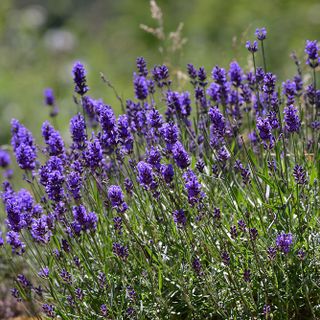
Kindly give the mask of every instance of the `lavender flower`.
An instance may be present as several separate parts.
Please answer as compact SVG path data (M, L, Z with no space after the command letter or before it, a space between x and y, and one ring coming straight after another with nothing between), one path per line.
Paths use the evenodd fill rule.
M179 210L175 210L173 213L173 219L178 229L179 228L184 228L186 224L187 220L186 215L184 210L180 209Z
M5 168L9 166L10 162L10 156L8 152L2 149L0 149L0 166L1 168Z
M305 185L307 182L307 174L305 170L299 165L295 165L294 169L293 170L293 174L295 181L298 185Z
M73 171L74 172L69 172L71 173L67 175L66 182L67 188L71 195L75 200L79 200L81 198L81 194L80 194L82 186L82 178L79 172Z
M86 231L88 230L91 231L96 229L96 225L98 220L98 218L94 212L90 212L88 213L83 205L79 205L81 206L74 206L72 209L73 215L75 220L72 225L72 226L76 233L80 233L81 230Z
M81 95L82 97L89 89L89 88L86 84L86 71L82 63L78 61L78 62L75 63L72 70L73 78L75 85L75 92Z
M187 190L188 194L188 201L192 207L195 203L199 203L205 196L205 192L201 191L202 187L197 177L193 171L189 169L189 170L184 173L183 177L185 181L185 189Z
M100 307L100 311L102 316L104 317L108 317L108 310L106 305L104 304L103 303Z
M254 53L258 51L258 45L257 41L253 41L252 43L249 41L246 42L246 47L249 52Z
M289 253L291 245L292 245L293 239L292 235L291 233L285 234L286 233L281 233L281 234L277 236L276 240L276 244L279 250L286 254Z
M70 285L72 284L72 276L67 270L63 268L60 272L60 274L59 272L60 276L64 282Z
M277 251L275 247L269 247L267 250L268 257L270 261L273 261L276 257Z
M161 128L160 130L160 134L161 132L163 138L167 145L167 149L170 150L171 150L172 146L178 141L179 135L179 130L177 126L172 122L168 123L164 123Z
M34 169L36 164L35 161L37 157L36 150L33 137L30 131L26 129L23 125L20 124L18 120L13 119L11 122L11 131L12 135L11 144L13 148L14 154L15 152L17 162L20 168L26 170L30 170Z
M111 200L112 207L116 209L118 213L119 212L122 213L126 211L128 207L126 203L125 201L124 203L124 196L120 187L115 185L113 185L108 188L108 195L110 202Z
M139 57L136 59L136 63L139 74L139 76L142 76L147 77L148 73L146 62L144 58L143 57Z
M263 92L264 92L269 95L271 95L274 93L275 89L276 79L277 81L276 76L269 72L265 74L263 80L263 88L262 86Z
M172 83L171 82L169 79L169 72L168 68L164 65L159 65L161 66L155 66L152 72L153 78L157 84L159 88L162 88L164 86L168 86Z
M312 41L308 40L306 41L305 52L308 56L306 63L312 68L316 68L319 64L319 47L317 41L317 40Z
M87 166L91 168L92 169L96 169L99 165L103 157L102 150L100 142L98 138L94 138L93 141L89 142L87 145L87 149L84 154L84 157L86 161Z
M79 149L80 150L84 149L86 140L87 140L86 127L85 121L82 115L78 114L72 118L70 122L70 130L72 138L75 148Z
M133 190L134 186L132 181L128 178L125 178L124 183L125 189L128 194L131 195L133 194Z
M45 279L49 277L50 271L49 273L49 269L48 267L45 267L41 268L41 269L38 274L39 276L40 277Z
M183 169L187 168L190 164L190 158L188 154L181 143L180 142L176 142L173 146L172 151L174 160L175 160L178 167L182 169Z
M266 38L267 33L266 28L262 27L261 29L257 28L255 32L255 36L256 35L258 40L261 41L265 40Z
M152 166L149 164L145 162L142 161L137 164L138 173L138 177L137 179L140 184L146 189L153 188L155 183L154 179L154 175L152 170Z
M33 221L31 227L31 234L35 241L41 243L45 244L49 242L52 234L47 223L47 217L45 216L40 217L42 218L37 219L33 219Z
M167 164L169 165L161 165L161 173L164 180L167 184L170 184L173 180L174 174L174 170L172 164Z
M65 151L64 143L58 131L55 130L48 121L47 121L43 123L42 128L42 135L47 145L47 151L50 156L57 156L62 155L66 152Z
M199 258L197 257L195 257L192 261L192 267L195 272L198 276L202 276L203 275L202 266Z
M19 233L14 231L9 231L6 236L6 240L9 245L11 246L12 250L12 252L18 255L22 255L25 251L25 244L21 241L19 237Z
M55 103L55 99L53 91L51 88L48 88L44 90L44 102L47 106L51 107L50 116L53 117L57 115L58 113L58 108Z
M226 129L226 125L224 116L223 116L218 107L210 108L210 109L208 113L209 116L213 127L214 132L216 132L222 136L224 135Z
M187 64L187 71L189 76L191 80L191 83L194 85L198 82L196 81L197 77L197 69L191 64Z
M285 127L287 131L291 133L295 132L299 132L301 126L301 122L299 117L297 108L296 108L292 105L290 105L284 109L284 115Z
M140 100L144 100L147 98L148 94L148 87L146 79L144 76L139 76L135 74L134 75L134 83L135 97Z
M206 80L207 76L206 72L204 68L205 67L200 67L197 74L198 74L198 76L199 82L198 82L200 86L205 87L207 84Z
M230 80L235 87L239 87L241 85L243 76L242 75L242 70L238 64L238 63L234 61L235 62L231 62L230 67L229 74Z
M50 318L54 319L56 315L54 311L54 306L52 305L47 304L43 304L42 307L43 312Z
M269 141L272 139L272 135L271 130L272 128L269 122L269 119L267 118L263 119L259 117L256 123L260 138L264 141Z
M113 245L112 249L113 253L121 259L124 260L126 260L129 254L128 248L125 246L123 246L119 243L113 243Z

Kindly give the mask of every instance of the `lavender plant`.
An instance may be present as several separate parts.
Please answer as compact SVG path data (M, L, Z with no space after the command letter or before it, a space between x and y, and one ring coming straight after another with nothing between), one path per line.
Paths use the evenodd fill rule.
M160 64L149 71L143 57L137 58L137 70L133 76L133 90L135 98L125 102L126 112L117 117L111 107L101 100L90 97L84 66L78 61L72 70L78 111L70 121L71 144L67 145L57 130L47 120L42 127L43 144L36 144L31 132L17 120L12 120L12 148L27 188L16 191L11 182L4 182L2 198L7 217L0 244L7 255L19 255L35 273L31 280L18 273L12 293L19 300L32 299L38 303L45 317L55 319L313 319L320 317L320 251L319 192L320 162L319 143L320 113L316 74L319 58L318 41L306 41L306 62L313 76L313 83L304 83L300 67L292 79L279 84L276 75L267 72L263 48L263 69L257 65L260 43L266 40L267 31L263 28L256 31L257 40L246 45L253 58L254 70L244 70L233 60L228 70L215 65L210 80L204 68L187 65L193 91L176 92L168 67ZM46 90L48 106L55 106L52 90ZM7 154L0 152L1 164L4 168L9 162Z

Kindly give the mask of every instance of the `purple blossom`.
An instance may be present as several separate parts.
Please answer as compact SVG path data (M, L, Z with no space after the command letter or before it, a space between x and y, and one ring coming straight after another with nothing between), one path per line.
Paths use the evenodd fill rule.
M197 72L199 82L198 82L200 86L205 87L207 85L206 78L207 80L207 75L205 70L204 67L200 67L198 70L198 74Z
M113 253L121 259L124 260L126 260L129 254L128 248L127 247L122 245L119 243L113 243L113 245L112 249Z
M276 244L279 250L286 254L289 253L290 249L291 246L293 242L293 238L291 233L285 234L287 233L281 233L281 234L277 236L276 240Z
M80 150L84 149L86 140L87 140L86 128L86 124L84 118L81 114L77 114L71 119L70 124L70 129L71 135L75 148L79 149Z
M164 165L165 164L161 165L161 173L164 180L167 184L170 184L173 180L174 174L174 170L172 164Z
M179 210L175 210L172 215L173 215L173 219L178 229L179 228L184 228L186 224L187 220L186 215L184 210L180 209Z
M139 76L142 76L147 77L148 73L147 65L145 59L142 57L138 57L136 60L136 64L139 74Z
M44 278L48 278L50 273L49 269L47 266L42 268L41 269L38 273L39 277Z
M264 119L259 117L258 119L257 117L257 121L256 123L260 138L264 141L268 141L272 138L272 134L271 132L272 128L269 122L269 119L267 118Z
M78 300L82 301L84 298L84 293L82 289L80 288L76 288L75 291L75 295Z
M111 185L108 189L108 195L109 199L111 202L112 207L116 209L118 213L119 212L122 213L126 211L128 207L126 203L125 201L124 203L124 196L120 187L115 185Z
M197 177L193 171L189 169L189 170L184 173L183 177L185 181L185 189L187 190L188 196L188 202L189 202L191 206L199 202L205 197L205 193L201 190L202 188L201 183L199 182Z
M193 257L192 263L192 267L195 272L198 276L202 276L203 274L201 262L199 258L200 257L195 257L194 259Z
M183 169L187 168L190 164L191 163L190 158L188 154L181 143L179 141L175 143L172 148L173 157L176 163L179 168Z
M293 170L293 174L295 181L298 185L305 185L307 182L307 174L303 167L299 165L295 165L295 166Z
M265 40L267 35L267 32L265 27L260 28L262 29L257 28L255 32L255 34L258 40L261 41Z
M67 188L71 195L75 200L79 200L81 197L81 190L83 181L80 173L76 171L72 171L67 175L66 182Z
M146 155L146 159L147 163L151 164L155 169L159 170L161 166L160 162L161 162L162 157L160 152L157 147L152 146L147 152Z
M87 166L91 168L91 169L95 169L99 166L103 156L102 150L100 142L98 138L94 138L93 141L89 142L87 145L87 149L84 153L84 157L86 161Z
M45 89L43 94L44 96L44 101L45 105L51 107L50 116L53 117L57 115L58 113L58 108L55 102L55 99L53 91L51 88L46 88L48 89Z
M155 66L152 72L153 78L156 83L157 83L158 87L162 88L164 86L168 86L172 83L171 82L169 79L169 71L166 65L159 65L159 66Z
M125 177L124 183L125 189L128 194L131 195L133 194L133 190L134 186L132 180L131 180L127 177L126 179Z
M253 41L252 43L249 41L246 42L246 47L249 52L254 53L258 51L258 45L257 41Z
M124 151L128 153L132 152L133 148L133 141L134 141L130 128L127 115L120 115L118 119L118 125L117 129L118 137L118 141L122 146Z
M145 77L143 76L139 76L135 74L134 75L134 85L135 97L140 100L144 100L147 98L148 94L148 85Z
M218 150L218 152L217 157L219 161L224 163L231 157L229 152L225 146L224 146L222 147Z
M208 113L209 116L213 127L213 130L222 136L224 135L226 128L225 118L224 117L220 111L218 107L210 108L210 109Z
M54 311L54 306L52 305L47 304L43 304L42 307L43 312L50 318L54 319L56 315Z
M301 126L301 122L299 117L297 108L292 105L290 105L284 108L284 115L285 127L287 131L291 133L295 132L299 132Z
M80 206L74 206L72 209L73 215L75 220L72 224L73 229L74 229L77 234L80 233L81 230L86 231L92 231L96 229L96 226L98 219L97 215L93 212L88 213L83 205L78 205Z
M235 87L239 87L241 85L243 77L242 72L242 70L237 62L233 61L235 62L231 62L230 67L229 74L230 80Z
M86 84L86 71L82 63L78 61L78 62L75 63L72 70L73 79L75 84L75 89L74 87L75 92L81 95L82 97L89 89L89 88Z
M144 188L148 189L150 188L152 189L155 183L154 178L154 174L152 168L152 166L146 162L141 161L137 164L138 176L137 180Z
M113 219L114 227L115 231L119 234L122 234L122 229L123 227L122 222L122 218L120 217L116 217L114 218Z
M71 285L73 281L72 280L72 276L67 270L63 268L60 272L59 274L63 281L68 284Z
M19 233L14 231L9 231L6 236L6 240L9 245L10 245L12 249L12 253L16 253L17 255L21 255L24 253L25 249L25 244L21 241L19 237Z
M8 152L0 148L0 167L5 168L9 166L10 162L10 156Z
M13 119L11 122L11 132L12 136L11 143L14 153L15 153L17 162L20 168L26 170L33 170L37 164L35 162L37 157L35 143L32 135L30 131L20 124L18 120Z
M163 123L163 122L162 116L159 111L154 108L152 108L147 114L147 118L148 124L149 124L151 128L158 129L162 127Z
M167 149L170 150L171 150L172 146L178 141L179 135L179 130L177 126L172 122L168 122L170 123L164 123L161 128L160 131L161 134L163 138L167 145Z
M191 83L195 85L196 83L197 73L197 69L193 66L195 65L189 64L187 64L187 70L188 74L191 79Z
M312 41L308 40L306 41L305 52L308 56L306 63L312 68L316 68L319 64L319 46L317 40Z
M33 219L32 225L31 226L31 230L30 232L34 240L37 242L45 244L49 242L52 234L47 223L47 217L45 216L40 217L42 218L37 219Z
M271 95L274 93L275 89L276 79L277 81L276 76L269 72L265 74L263 80L263 88L262 86L263 92L264 92L269 95Z
M31 282L22 274L18 274L17 278L16 279L17 281L22 287L26 289L30 289L32 286Z
M62 155L65 153L65 149L63 140L60 135L59 132L54 129L48 121L47 121L43 123L42 128L42 135L46 144L47 144L47 151L50 156L57 156Z
M103 317L108 317L108 310L106 305L104 304L103 303L100 307L100 312Z

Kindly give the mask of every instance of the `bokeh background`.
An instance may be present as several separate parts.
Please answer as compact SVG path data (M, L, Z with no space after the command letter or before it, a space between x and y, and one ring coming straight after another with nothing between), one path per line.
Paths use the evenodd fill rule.
M67 118L75 112L72 97L73 89L71 71L73 62L78 59L84 62L88 70L88 78L91 89L90 94L96 98L102 98L118 110L119 104L112 93L100 79L99 72L104 72L124 99L132 96L132 87L131 83L136 57L142 55L147 59L149 66L165 62L169 58L159 52L160 41L139 28L140 22L153 27L157 23L151 18L149 0L1 0L0 5L0 115L1 119L0 144L7 143L9 138L9 122L13 116L21 120L40 137L40 125L47 116L49 111L43 106L43 88L51 87L55 90L61 115L57 121L61 130L67 131ZM187 0L157 0L158 5L162 8L164 16L164 28L167 33L175 30L180 22L184 23L183 36L189 40L178 57L169 57L172 65L183 70L189 61L198 66L204 65L209 72L216 63L226 67L232 59L237 59L243 64L247 64L248 54L244 46L246 39L254 40L254 28L265 26L269 32L266 47L268 68L284 78L294 75L294 65L289 57L293 49L302 58L305 39L319 39L320 29L320 3L316 0Z

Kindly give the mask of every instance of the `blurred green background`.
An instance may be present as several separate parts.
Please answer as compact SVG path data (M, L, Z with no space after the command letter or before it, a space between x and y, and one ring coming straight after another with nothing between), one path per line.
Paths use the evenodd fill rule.
M149 0L0 0L0 113L1 119L0 144L7 143L9 138L9 123L12 117L18 118L34 132L35 136L40 137L40 125L48 116L49 111L43 104L43 89L50 86L55 90L60 111L58 122L59 127L66 135L68 128L68 119L76 110L72 99L73 87L71 73L73 62L79 59L86 65L88 72L88 81L91 88L90 95L95 98L101 97L119 111L119 104L111 90L102 83L98 72L104 72L124 99L134 96L131 82L137 56L144 56L150 66L164 62L169 59L158 51L161 42L139 28L140 23L156 27L155 21L151 18ZM268 69L278 74L281 80L294 75L295 67L289 56L294 49L299 57L303 57L305 39L319 39L320 29L320 3L316 0L198 0L181 1L158 0L158 4L162 9L164 16L164 27L166 32L174 31L180 22L184 23L183 35L188 41L180 56L170 58L172 64L184 71L187 63L191 62L198 66L204 65L209 73L214 65L218 64L226 67L232 59L237 59L245 66L248 62L249 55L244 46L246 40L253 40L255 28L265 26L269 32L266 47Z

